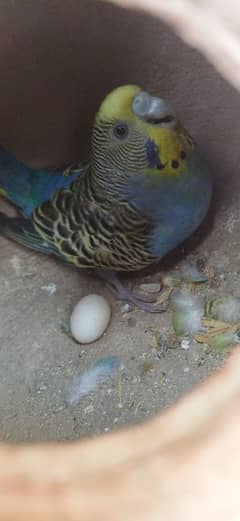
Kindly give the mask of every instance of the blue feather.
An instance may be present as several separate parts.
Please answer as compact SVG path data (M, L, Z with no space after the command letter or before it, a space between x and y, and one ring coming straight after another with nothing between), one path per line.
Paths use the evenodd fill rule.
M56 191L62 188L67 188L80 174L82 170L76 170L72 173L68 175L64 175L64 171L52 171L45 169L34 169L25 165L8 152L0 148L0 194L7 198L10 202L20 208L25 217L29 217L35 208L45 201L51 198Z
M73 380L70 387L66 401L70 405L74 405L78 403L81 399L83 397L87 395L97 387L97 386L102 385L108 381L115 376L118 371L121 367L121 362L118 357L114 356L111 356L97 360L95 364L89 368L84 371L81 375L76 375Z

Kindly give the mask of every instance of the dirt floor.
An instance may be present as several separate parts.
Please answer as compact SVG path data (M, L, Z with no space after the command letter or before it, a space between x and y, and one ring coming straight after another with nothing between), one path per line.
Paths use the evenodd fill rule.
M174 346L170 312L154 315L134 309L126 314L123 303L115 301L102 282L89 273L78 272L52 259L30 252L1 237L0 242L0 289L1 293L0 310L0 411L0 439L12 442L46 440L72 440L88 435L94 435L117 428L122 425L139 422L173 403L222 363L227 352L219 353L206 345L192 342L187 350L181 348L180 340ZM238 211L229 207L219 206L214 226L211 221L183 247L173 254L152 273L127 278L136 288L143 282L158 282L163 269L168 272L182 259L205 261L211 275L208 283L197 287L196 291L206 295L219 295L226 292L236 295L238 290L239 268ZM112 305L112 320L104 336L92 345L78 345L63 329L62 324L68 319L75 304L83 296L93 292L105 295ZM77 406L66 405L66 396L75 376L80 374L97 360L108 355L117 355L124 366L123 370L107 383L81 399Z

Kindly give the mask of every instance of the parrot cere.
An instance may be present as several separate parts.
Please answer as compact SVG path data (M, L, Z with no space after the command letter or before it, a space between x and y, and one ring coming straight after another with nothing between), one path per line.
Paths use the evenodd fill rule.
M117 277L116 272L136 271L157 262L194 232L204 219L210 203L212 188L211 177L204 159L197 146L179 121L171 104L166 100L153 96L134 85L126 85L113 90L101 104L93 126L91 152L88 164L76 170L68 169L66 176L58 174L59 186L53 187L52 174L39 174L28 191L28 199L22 202L21 172L6 166L5 179L0 178L2 193L22 209L24 216L12 218L0 213L0 229L3 234L36 251L54 255L80 268L94 268L101 277L107 281L118 298L132 303L147 311L160 311L152 296L137 295L123 285ZM11 186L5 186L7 179L12 175L19 178L19 194L15 193ZM10 185L15 186L13 179Z

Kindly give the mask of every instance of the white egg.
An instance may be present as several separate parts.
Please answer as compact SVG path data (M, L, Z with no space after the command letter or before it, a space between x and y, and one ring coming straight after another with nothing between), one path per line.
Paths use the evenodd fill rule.
M108 325L111 317L111 309L106 299L99 295L95 294L91 294L84 297L78 302L73 311L70 320L70 325L72 336L80 343L89 343L93 342L102 336Z

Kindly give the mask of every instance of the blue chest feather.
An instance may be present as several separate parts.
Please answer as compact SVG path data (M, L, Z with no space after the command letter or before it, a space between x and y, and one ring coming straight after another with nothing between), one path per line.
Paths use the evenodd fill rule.
M142 176L139 180L139 176L133 180L129 195L131 204L147 216L152 223L152 232L149 238L149 250L157 258L161 258L192 234L201 223L205 216L209 206L212 192L212 182L205 162L200 155L194 153L188 163L185 173L174 176L163 176L156 174L148 176Z

